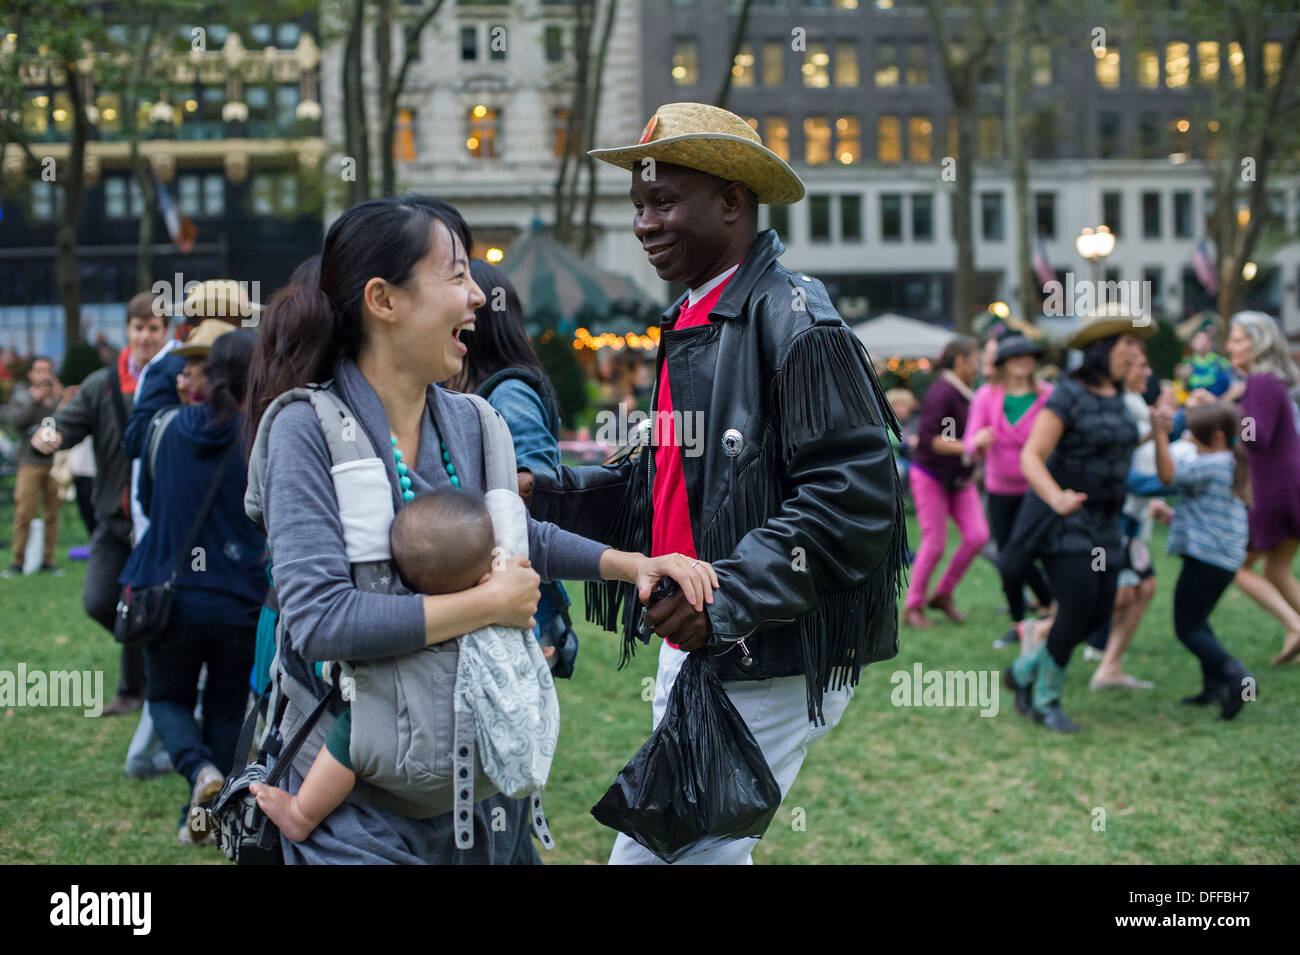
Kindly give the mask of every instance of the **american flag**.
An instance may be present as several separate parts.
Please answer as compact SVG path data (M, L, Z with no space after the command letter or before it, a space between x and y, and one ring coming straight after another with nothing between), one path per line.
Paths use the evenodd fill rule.
M1193 268L1198 279L1207 293L1211 295L1217 294L1218 288L1217 273L1205 239L1201 239L1197 245L1193 257Z
M198 228L196 224L177 209L164 185L155 179L155 184L159 206L172 241L182 253L189 253L194 247L198 234Z
M1041 237L1036 240L1032 261L1032 265L1041 287L1056 280L1056 275L1051 266L1044 241Z

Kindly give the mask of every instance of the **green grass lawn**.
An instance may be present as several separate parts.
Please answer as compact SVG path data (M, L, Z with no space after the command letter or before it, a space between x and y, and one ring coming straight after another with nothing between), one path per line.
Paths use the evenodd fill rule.
M1154 691L1091 693L1087 684L1093 667L1076 651L1063 703L1084 730L1071 738L1049 733L1018 716L1005 690L996 717L980 717L977 710L892 706L890 674L920 661L927 669L998 670L1013 654L989 645L1008 626L995 571L978 559L956 594L970 621L963 627L944 623L925 634L904 630L898 658L869 667L841 724L812 753L754 858L763 863L927 862L932 863L1296 863L1300 858L1300 810L1297 806L1300 664L1271 669L1266 663L1281 645L1280 628L1234 588L1225 595L1212 620L1230 652L1241 657L1259 679L1259 698L1228 724L1210 711L1179 705L1179 697L1199 689L1199 666L1172 636L1171 595L1178 562L1158 557L1159 590L1125 662L1129 672L1156 681ZM174 847L178 814L188 789L177 774L145 783L124 778L121 767L135 718L88 719L77 710L13 708L0 713L0 862L115 863L224 863L216 850ZM615 834L597 824L588 811L650 731L650 704L642 699L643 678L654 676L657 642L619 672L616 638L582 623L577 679L559 682L564 726L545 800L557 848L543 857L549 863L603 863ZM81 610L80 591L85 566L59 557L67 576L0 581L0 668L103 669L106 696L111 695L118 671L116 645ZM60 555L85 536L72 506L65 509ZM1163 551L1162 528L1152 550Z

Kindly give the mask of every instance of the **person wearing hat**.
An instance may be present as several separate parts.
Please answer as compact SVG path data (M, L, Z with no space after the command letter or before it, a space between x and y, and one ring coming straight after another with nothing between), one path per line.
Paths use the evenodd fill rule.
M1055 731L1074 732L1079 727L1061 710L1066 667L1075 646L1108 621L1114 601L1121 558L1121 516L1130 461L1138 442L1138 429L1123 400L1123 381L1140 353L1140 341L1156 333L1153 320L1124 306L1107 307L1088 317L1069 339L1067 347L1082 351L1082 365L1060 383L1038 415L1020 457L1021 470L1035 496L1021 506L1008 546L998 561L1005 576L1014 575L1036 556L1041 558L1059 609L1044 642L1026 649L1004 673L1004 683L1016 692L1016 710Z
M638 433L641 440L601 465L534 476L531 493L534 516L613 546L655 555L678 551L712 563L720 585L711 604L696 612L680 595L663 599L645 613L646 626L663 637L653 704L655 724L662 718L674 680L689 651L705 654L733 703L753 732L785 796L811 744L829 731L844 713L863 665L897 654L897 595L907 547L903 502L887 432L900 430L862 345L837 313L821 281L781 266L782 245L774 230L758 231L758 203L791 204L804 197L804 184L739 115L696 102L660 106L634 146L592 150L590 155L631 172L632 230L661 280L684 283L688 290L663 313L650 423ZM632 652L640 616L627 587L588 585L587 614L609 630L623 629L625 659ZM756 840L743 838L689 857L692 863L747 863ZM623 833L617 836L610 863L654 864L658 859ZM704 440L683 453L672 422L686 418L697 421Z
M1052 384L1037 381L1036 369L1043 350L1024 335L1010 331L997 340L991 379L975 391L962 441L967 454L983 461L988 522L999 551L1006 546L1029 486L1020 467L1020 455L1038 415L1054 391ZM1042 609L1052 602L1051 590L1038 567L1031 561L1021 574L1001 579L1012 623L1018 625L1025 617L1024 587L1028 586ZM1019 644L1018 629L1014 638L998 642Z

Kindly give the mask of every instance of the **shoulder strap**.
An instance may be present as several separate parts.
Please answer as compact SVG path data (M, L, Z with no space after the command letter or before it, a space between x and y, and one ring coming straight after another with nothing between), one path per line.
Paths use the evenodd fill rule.
M120 380L115 362L109 366L108 379L108 386L115 417L117 421L120 437L125 435L127 416L124 399L122 397Z
M474 403L479 412L484 460L485 490L501 489L517 491L517 471L512 437L503 418L484 398L476 394L466 394L468 398Z
M329 690L317 703L315 707L302 723L297 731L286 747L276 758L276 764L265 780L266 785L275 787L285 774L318 721L331 701L338 695L339 691L336 684L330 686Z
M205 496L196 514L182 546L178 552L172 568L171 579L172 584L178 579L183 562L193 547L224 480L228 462L239 446L239 441L236 437L221 456L214 474L206 490Z
M181 410L180 405L158 411L150 421L143 459L151 479L155 473L156 457L163 433Z

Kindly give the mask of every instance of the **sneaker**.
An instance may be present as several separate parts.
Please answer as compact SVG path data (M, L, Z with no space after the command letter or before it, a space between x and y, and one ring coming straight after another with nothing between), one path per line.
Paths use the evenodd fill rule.
M192 832L189 819L181 823L177 837L177 846L184 848L190 848L216 844L215 833L210 831L205 834L196 834Z
M10 565L0 573L0 578L8 579L23 576L22 564L15 563Z
M1000 637L995 640L992 645L994 649L1000 649L1008 647L1014 647L1019 648L1020 644L1020 639L1018 626L1014 626Z
M206 825L205 805L218 795L225 781L223 774L213 765L207 764L199 770L192 790L189 815L186 821L193 841L198 843L211 834Z
M55 577L64 576L64 570L51 563L46 563L41 565L38 572L50 575Z
M1083 652L1083 659L1086 661L1101 661L1104 657L1104 651L1096 649L1090 645L1086 645Z
M1036 722L1054 731L1064 733L1071 733L1078 732L1080 727L1065 715L1059 703L1051 703L1044 712L1037 709L1033 709L1033 717Z
M1256 700L1258 691L1253 675L1239 660L1233 659L1225 667L1223 671L1227 686L1221 699L1221 717L1226 720L1235 717L1245 704L1245 687L1248 679L1256 693L1251 697Z

